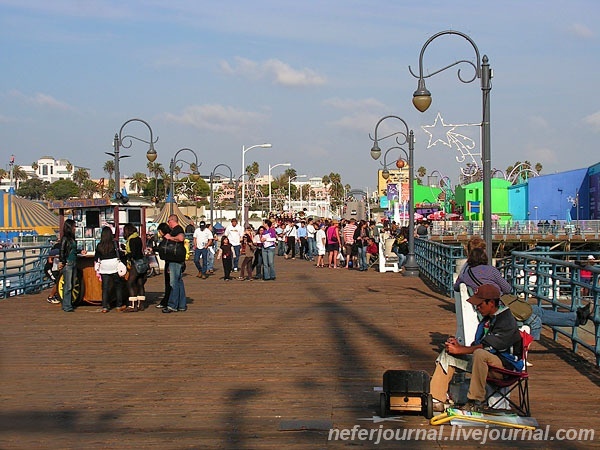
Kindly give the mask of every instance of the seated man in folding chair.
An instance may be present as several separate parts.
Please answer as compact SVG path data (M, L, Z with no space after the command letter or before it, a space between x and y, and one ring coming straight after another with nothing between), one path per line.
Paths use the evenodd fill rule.
M467 404L461 409L469 411L485 411L484 402L486 395L486 379L488 375L488 364L498 367L503 367L513 370L522 370L525 362L521 359L522 351L522 340L516 321L508 308L502 305L500 301L500 290L494 285L486 284L478 287L473 296L469 297L468 302L475 306L482 317L477 329L474 342L469 346L461 345L453 336L445 342L445 349L441 352L436 361L436 367L430 383L430 389L434 402L434 411L444 411L448 387L456 368L464 370L471 373Z

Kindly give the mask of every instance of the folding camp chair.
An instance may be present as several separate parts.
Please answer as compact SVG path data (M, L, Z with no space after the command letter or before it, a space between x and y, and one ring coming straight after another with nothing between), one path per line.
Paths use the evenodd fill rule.
M486 380L492 391L485 397L489 407L493 409L503 402L506 402L517 410L518 414L526 417L530 417L530 410L528 386L529 376L526 363L528 350L530 345L533 341L533 337L525 331L520 331L522 339L522 356L524 363L524 367L522 371L518 371L510 370L489 365L488 376ZM513 400L509 394L515 390L517 398ZM495 379L491 374L501 375ZM491 402L487 401L493 396L495 396Z

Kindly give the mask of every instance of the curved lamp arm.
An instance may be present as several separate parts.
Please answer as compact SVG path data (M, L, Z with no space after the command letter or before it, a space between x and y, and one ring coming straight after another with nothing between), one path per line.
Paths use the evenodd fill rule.
M461 75L461 71L459 68L457 74L460 81L464 83L469 83L473 81L477 78L482 78L482 86L489 83L489 80L484 80L482 76L482 68L479 66L480 56L479 50L474 41L467 35L461 32L452 30L447 30L438 33L432 36L426 41L421 50L419 58L419 72L417 76L409 65L409 71L413 77L418 78L418 85L417 89L413 94L413 104L419 111L423 112L427 110L431 103L431 94L427 89L425 83L425 79L452 67L464 63L470 65L474 70L474 74L472 78L468 79L464 79ZM472 46L476 55L477 65L470 61L466 60L460 60L431 73L427 75L423 75L423 59L425 51L429 44L437 38L444 35L456 35L460 36L469 42ZM487 56L484 55L483 60L484 64L487 64Z
M158 137L154 141L153 134L153 130L147 122L142 119L137 118L133 118L128 120L124 122L119 131L118 136L119 145L125 148L130 148L132 144L131 140L133 139L149 144L149 149L147 155L148 160L152 162L156 160L157 154L156 150L154 148L154 144L158 141ZM129 135L122 136L123 131L126 126L132 122L139 122L144 124L148 128L150 135L150 140L148 141L142 139L135 136ZM125 139L129 139L129 143L128 145L123 142Z
M398 116L393 115L389 115L381 118L376 124L374 134L374 139L369 133L369 138L374 141L373 146L371 150L371 157L376 160L381 156L381 150L378 145L378 139L377 134L379 125L386 119L393 118L401 121L405 128L405 131L399 131L386 136L382 138L382 140L388 138L392 136L399 135L403 137L403 141L399 141L397 136L395 141L400 145L409 143L409 128L407 124L403 119Z

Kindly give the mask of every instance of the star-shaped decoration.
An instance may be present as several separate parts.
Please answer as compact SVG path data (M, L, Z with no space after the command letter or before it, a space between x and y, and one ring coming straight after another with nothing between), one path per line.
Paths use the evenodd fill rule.
M196 183L189 178L188 179L182 182L179 188L179 192L184 194L187 196L194 193L195 184Z
M431 125L425 125L421 127L429 136L429 142L427 148L434 146L439 142L440 142L450 148L452 145L450 141L450 133L455 129L456 125L449 124L445 124L440 112L438 112L435 119L434 123Z

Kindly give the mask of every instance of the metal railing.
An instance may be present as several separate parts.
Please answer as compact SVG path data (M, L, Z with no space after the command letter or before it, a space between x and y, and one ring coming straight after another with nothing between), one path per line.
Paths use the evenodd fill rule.
M596 365L600 366L600 313L597 305L600 298L600 266L588 265L587 257L591 252L550 252L549 249L540 248L536 250L524 252L513 251L510 256L496 261L496 265L512 286L512 293L521 296L527 301L534 302L540 307L562 312L572 312L588 303L593 303L593 313L586 326L564 327L546 325L552 329L554 341L558 340L559 334L571 340L572 350L577 351L580 346L592 352L596 360ZM446 295L453 297L453 279L458 259L464 258L463 246L453 246L422 239L415 239L415 254L421 275L431 284ZM581 276L582 269L593 273L590 281ZM596 255L596 259L600 261L600 255Z
M51 247L50 243L38 246L32 246L13 248L4 248L0 249L0 298L5 298L23 294L36 293L51 286L53 282L45 276L43 270Z
M512 285L514 294L520 295L526 300L533 299L539 307L562 312L572 312L590 302L594 305L588 326L565 327L549 326L553 331L553 340L557 340L559 335L565 336L571 340L573 351L578 351L579 345L592 352L596 359L596 364L600 366L600 319L598 315L598 300L600 296L600 287L598 283L600 276L600 266L588 265L587 260L588 252L551 252L539 251L512 252L511 257L500 261L499 268L505 277ZM581 276L582 270L589 271L592 275L591 279L587 280ZM595 257L600 260L600 255Z
M504 222L494 221L491 232L495 235L520 235L525 236L532 235L550 235L571 237L576 236L584 238L596 239L600 239L600 221L596 220L563 221L543 222L542 221L528 221ZM483 221L431 221L429 231L431 236L455 238L460 236L481 235L483 231Z
M452 296L454 279L454 274L456 270L456 266L457 260L465 258L464 253L464 249L462 245L450 245L434 242L427 239L415 238L415 256L421 275L428 279L430 283L436 287L436 289L448 296Z

